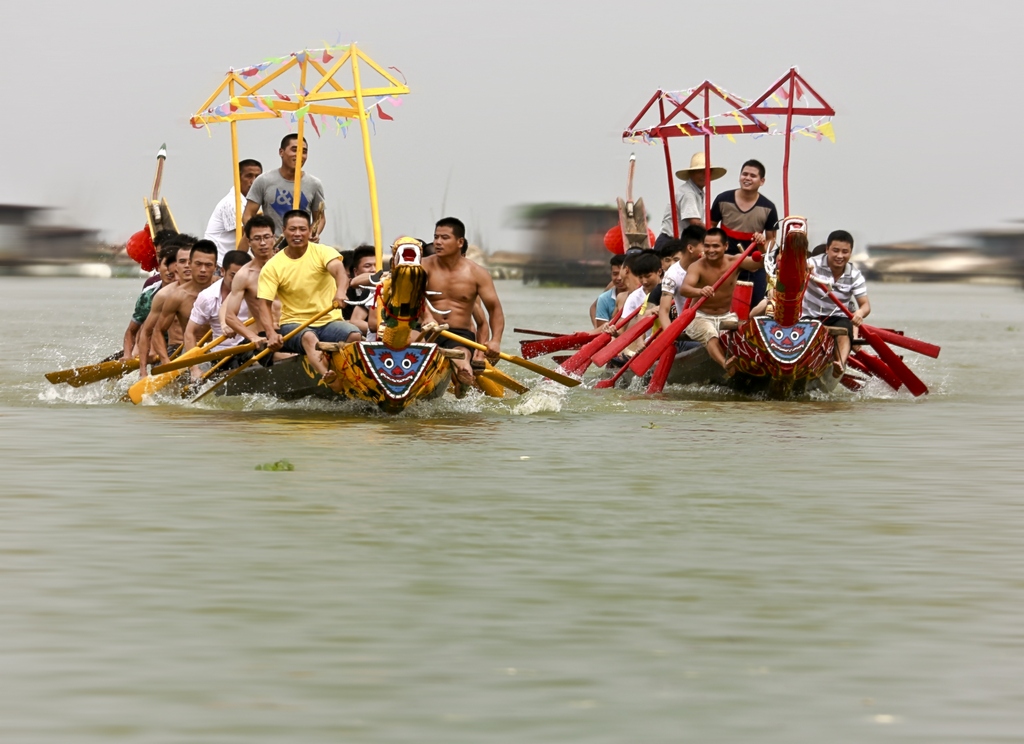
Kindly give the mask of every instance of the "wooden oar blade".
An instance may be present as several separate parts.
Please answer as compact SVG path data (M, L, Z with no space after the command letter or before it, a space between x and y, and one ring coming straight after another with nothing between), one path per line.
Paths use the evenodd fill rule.
M941 349L939 346L884 329L871 326L862 325L861 328L866 328L888 344L901 347L933 358L938 358Z
M528 359L555 352L580 349L585 344L594 338L595 334L591 333L576 333L553 338L540 339L521 341L520 344L522 356Z
M857 351L854 356L875 376L878 377L895 390L901 388L902 382L898 376L887 366L885 362L878 357L863 351Z
M584 345L580 350L561 365L561 368L573 374L583 374L590 365L594 354L600 350L611 341L613 337L609 334L605 333L601 333L591 341Z
M649 394L661 393L663 390L674 362L676 351L674 344L666 348L658 362L651 380L646 391Z
M657 362L669 347L674 348L674 343L677 337L685 330L695 317L696 313L696 308L687 308L664 330L651 340L647 347L634 357L629 366L638 375L644 375Z
M535 372L547 378L569 387L579 386L580 381L549 369L541 365L516 356L501 352L499 358ZM487 347L483 345L452 333L446 330L441 330L440 335L468 348L475 349L487 352Z
M488 365L486 369L482 372L477 374L478 377L482 375L494 381L520 395L527 393L530 389L515 379L492 366Z
M79 387L106 379L122 376L138 368L138 359L114 360L62 371L45 374L46 379L53 384L65 383L73 387Z
M652 315L644 317L613 341L593 355L593 362L599 366L604 366L612 359L628 347L651 328L658 317Z
M928 393L928 387L909 368L895 352L871 331L861 328L862 334L886 365L893 372L915 397Z

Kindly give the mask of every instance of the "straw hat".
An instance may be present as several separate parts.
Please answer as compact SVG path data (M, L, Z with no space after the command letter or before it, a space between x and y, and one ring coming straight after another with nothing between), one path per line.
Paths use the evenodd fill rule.
M676 171L676 176L681 180L689 180L693 172L705 172L705 157L703 152L698 152L692 156L689 168L683 169ZM720 178L726 174L726 169L719 167L712 167L710 176L712 181Z

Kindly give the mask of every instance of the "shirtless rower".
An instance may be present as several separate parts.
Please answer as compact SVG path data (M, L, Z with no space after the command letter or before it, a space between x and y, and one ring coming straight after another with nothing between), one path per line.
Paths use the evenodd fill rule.
M486 358L493 363L498 362L505 322L502 307L491 277L487 271L466 257L467 244L464 224L456 218L446 217L436 223L433 243L435 254L422 259L422 265L428 275L427 290L441 294L430 296L430 302L438 311L451 311L436 318L436 322L448 324L451 333L482 343L487 347ZM453 360L459 380L465 384L475 384L475 379L469 359ZM487 322L478 324L478 334L473 331L473 318L478 298L482 301L488 315ZM462 345L441 336L437 344L443 348L454 348Z
M733 272L716 291L712 285L731 269L739 256L726 255L728 238L724 230L718 227L707 230L703 245L703 257L693 262L686 273L680 292L684 296L692 299L705 298L704 302L685 331L686 335L704 345L712 359L726 370L727 377L734 373L735 357L726 359L719 337L721 322L729 320L735 321L739 319L731 309L733 293L737 279L737 272ZM761 267L761 263L747 257L740 265L741 270L754 271Z
M189 268L191 275L189 281L175 285L162 304L158 315L155 310L150 313L157 316L149 338L163 363L170 360L166 349L162 344L164 332L171 328L176 320L184 335L195 300L200 292L209 287L216 278L217 260L217 245L206 239L197 241L190 250ZM140 365L140 377L146 377L148 373L144 365ZM140 355L145 350L140 343Z
M155 295L163 287L176 281L175 266L177 249L172 246L170 250L162 249L160 253L157 277L157 281L144 288L136 302L131 319L123 337L122 359L127 360L132 359L135 355L137 336L150 313Z
M256 215L244 224L244 232L253 260L242 267L234 277L228 297L223 303L220 310L221 323L224 328L239 335L246 340L261 346L266 344L266 330L261 324L258 315L248 309L256 306L260 272L273 255L275 239L273 219L263 215ZM239 315L244 304L246 313L256 315L256 323L247 327ZM277 327L280 315L279 305L275 305L272 311L273 326Z
M345 300L349 282L340 254L333 248L310 241L311 215L303 210L290 210L282 217L287 246L267 262L259 274L257 301L250 309L266 329L268 345L271 349L305 354L310 364L327 384L337 378L336 372L328 367L324 354L315 348L318 342L355 342L361 340L361 334L355 326L343 320L339 309ZM335 308L286 342L283 337L333 304ZM281 332L274 329L271 315L274 299L281 299Z
M232 347L240 343L241 337L232 334L224 328L220 319L220 309L231 290L233 281L238 271L252 260L249 254L243 251L231 250L224 254L221 267L222 277L199 293L193 304L184 333L183 350L187 351L197 346L198 340L208 329L214 338L225 336L230 337L208 351L218 351ZM190 369L193 379L197 379L203 375L198 365ZM233 368L232 362L237 363L238 356L232 358L225 364L225 369ZM238 314L248 317L247 308L241 308Z
M161 287L153 297L149 312L136 337L137 356L140 360L150 358L151 353L155 353L160 363L169 361L168 346L180 345L183 337L183 328L171 326L165 339L163 333L154 334L154 329L166 303L180 285L191 280L190 257L191 249L196 240L192 235L180 235L167 243L167 250L175 250L175 259L173 264L174 282ZM140 368L140 376L147 376L146 364L142 364Z

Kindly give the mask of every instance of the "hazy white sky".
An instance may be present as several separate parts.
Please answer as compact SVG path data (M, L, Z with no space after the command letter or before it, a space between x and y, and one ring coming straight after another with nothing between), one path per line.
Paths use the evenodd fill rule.
M894 240L1022 218L1016 173L1024 151L1015 121L1023 117L1024 4L1017 2L875 2L652 2L634 5L603 0L505 3L454 1L250 3L184 0L157 4L112 0L5 2L0 32L0 78L6 151L0 175L0 201L65 207L64 219L101 228L109 239L122 239L143 225L142 197L151 186L156 149L166 141L169 152L163 190L182 229L201 233L213 207L231 186L230 138L225 124L206 132L193 130L187 120L228 70L338 39L356 40L373 59L402 69L413 91L372 139L386 242L401 234L430 235L446 195L445 211L462 217L490 250L513 247L506 217L510 205L546 201L609 203L623 193L629 152L638 153L637 195L643 196L657 222L668 200L661 147L623 145L620 132L656 88L687 88L707 79L752 99L793 64L837 110L835 144L797 137L791 169L792 211L809 217L814 239L837 227L849 228L862 243ZM328 205L327 240L348 246L372 237L359 136L311 136L308 170L324 181ZM714 142L712 161L731 170L719 184L732 189L742 161L755 156L769 167L764 193L781 206L782 137ZM241 124L241 155L277 167L277 143L290 126L282 120ZM679 138L672 143L675 161L685 163L696 147Z

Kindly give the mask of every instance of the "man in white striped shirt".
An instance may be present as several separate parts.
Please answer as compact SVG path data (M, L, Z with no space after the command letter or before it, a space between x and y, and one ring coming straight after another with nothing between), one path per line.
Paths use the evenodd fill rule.
M825 253L808 259L808 266L812 273L803 300L802 318L820 320L825 325L845 328L848 335L836 337L836 359L833 363L833 373L835 377L842 377L851 350L854 327L859 326L871 311L865 281L861 272L849 262L855 244L852 235L844 230L835 230L828 237ZM853 312L852 322L827 294L816 278L825 282L840 301Z

